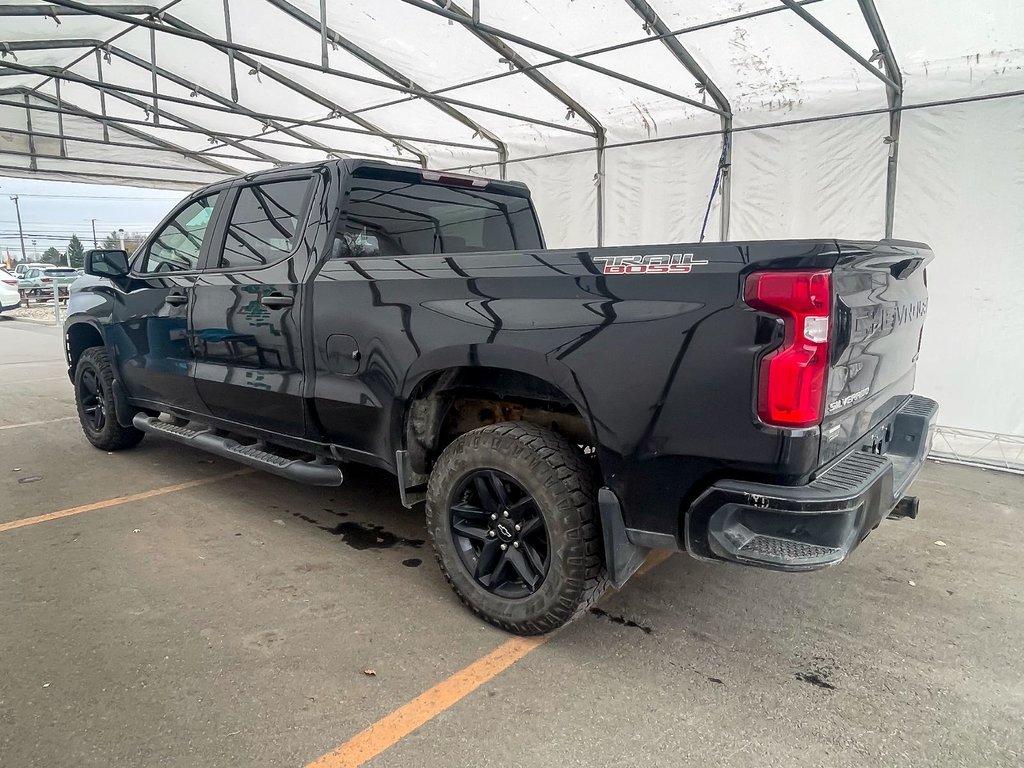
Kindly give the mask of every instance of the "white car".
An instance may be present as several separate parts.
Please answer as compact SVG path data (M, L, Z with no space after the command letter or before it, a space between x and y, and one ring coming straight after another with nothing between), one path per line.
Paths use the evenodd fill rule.
M30 269L35 268L44 269L53 266L52 264L40 262L37 263L33 262L26 262L22 261L17 263L14 268L13 272L16 277L21 278Z
M19 306L21 302L21 297L19 291L19 280L15 275L0 267L0 312L10 310Z

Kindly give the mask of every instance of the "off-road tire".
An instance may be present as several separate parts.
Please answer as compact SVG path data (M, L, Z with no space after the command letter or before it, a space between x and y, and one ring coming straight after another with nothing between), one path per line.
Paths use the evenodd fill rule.
M141 441L145 433L132 427L122 427L117 420L112 386L113 374L106 350L102 347L90 347L82 353L75 368L74 385L76 406L84 434L91 444L97 448L108 451L116 451L134 447ZM88 378L90 372L94 374L99 386L97 399L101 402L105 418L101 427L96 429L83 401L88 397L83 380Z
M456 594L477 616L509 632L521 635L544 634L562 626L590 607L607 588L602 538L596 501L597 482L593 471L580 449L550 430L526 422L509 422L486 426L461 435L445 448L429 477L426 505L427 527L441 571ZM458 553L450 524L453 497L465 477L481 468L493 469L510 476L532 495L546 525L550 560L546 576L534 593L516 600L494 595L474 579Z

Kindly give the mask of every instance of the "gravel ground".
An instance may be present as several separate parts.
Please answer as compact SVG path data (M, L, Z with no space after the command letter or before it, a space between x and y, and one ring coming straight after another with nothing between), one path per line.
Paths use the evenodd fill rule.
M28 320L53 323L55 322L54 310L52 301L43 303L33 300L30 306L25 306L24 303L18 308L11 310L7 310L3 313L3 317L9 317L15 319ZM61 303L61 311L62 319L67 306L66 300Z

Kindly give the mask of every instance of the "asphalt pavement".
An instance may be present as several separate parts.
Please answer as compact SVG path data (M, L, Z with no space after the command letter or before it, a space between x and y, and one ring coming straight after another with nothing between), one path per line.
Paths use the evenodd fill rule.
M1021 766L1024 759L1024 477L930 462L913 489L922 498L919 520L884 522L846 564L820 573L791 575L699 562L680 554L656 565L503 671L485 668L510 637L476 620L454 598L435 567L419 511L401 508L393 477L351 466L341 489L304 487L150 437L134 450L111 454L89 447L78 427L57 328L0 319L0 766L305 766L374 725L378 735L396 727L395 711L412 701L432 707L420 728L397 730L369 766L851 766ZM486 670L467 693L450 694L465 668Z

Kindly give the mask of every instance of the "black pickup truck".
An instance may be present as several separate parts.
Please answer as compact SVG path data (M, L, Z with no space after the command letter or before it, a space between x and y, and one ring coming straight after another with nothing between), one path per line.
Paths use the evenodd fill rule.
M904 495L927 455L937 405L912 393L927 303L928 246L905 241L857 242L830 239L547 250L525 185L351 159L277 169L211 185L184 199L130 259L123 251L94 250L71 294L65 329L67 360L85 436L101 450L128 449L150 432L305 483L339 486L346 462L361 462L393 471L406 507L425 500L428 528L441 569L460 599L486 620L518 634L549 632L589 606L609 583L621 587L653 547L684 550L694 557L792 571L811 570L840 563L886 517L916 517L917 499Z

